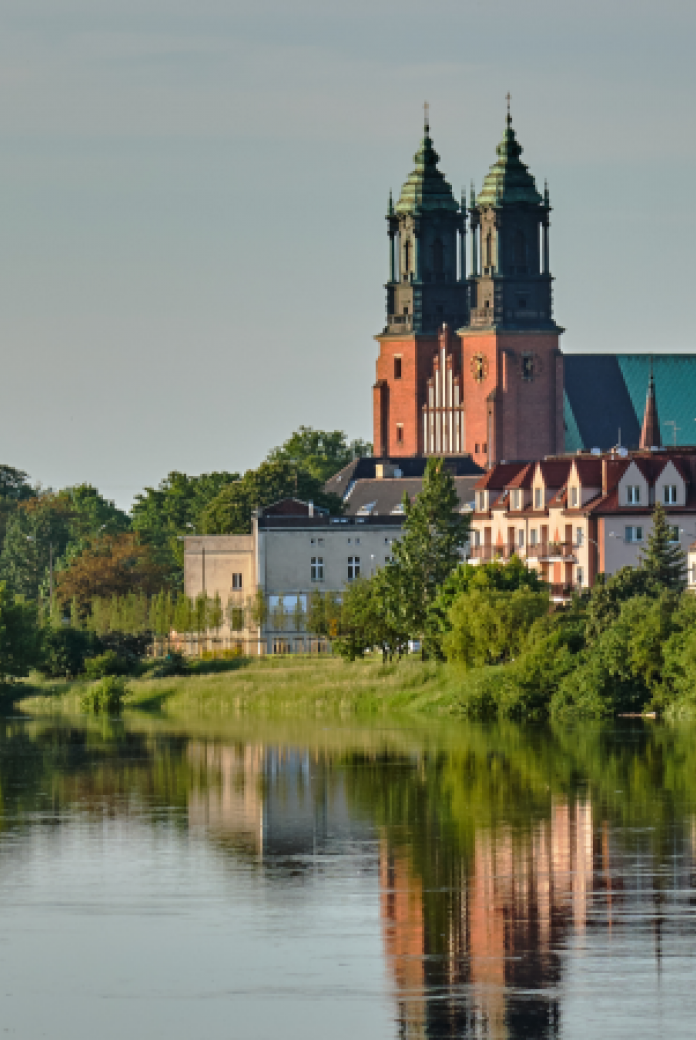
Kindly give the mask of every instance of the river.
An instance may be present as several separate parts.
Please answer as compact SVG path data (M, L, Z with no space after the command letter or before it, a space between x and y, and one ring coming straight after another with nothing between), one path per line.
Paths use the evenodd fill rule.
M33 1040L259 1038L356 1040L411 1038L692 1038L696 1017L696 728L630 720L622 724L543 726L237 720L218 725L196 719L178 722L133 715L122 721L9 718L0 721L0 1034Z

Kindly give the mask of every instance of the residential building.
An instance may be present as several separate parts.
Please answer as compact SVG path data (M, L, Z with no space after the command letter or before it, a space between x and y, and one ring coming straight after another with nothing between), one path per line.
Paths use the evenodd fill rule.
M610 452L552 456L532 462L497 464L475 484L475 507L472 519L472 563L509 559L514 554L538 571L552 587L553 599L565 601L573 587L590 587L600 572L610 575L625 566L636 566L650 534L655 503L663 504L675 541L686 551L696 537L696 448L664 448L656 446L631 452L622 447Z

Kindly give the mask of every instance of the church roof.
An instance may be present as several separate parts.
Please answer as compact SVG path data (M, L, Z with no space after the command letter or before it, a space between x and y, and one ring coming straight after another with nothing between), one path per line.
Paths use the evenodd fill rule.
M418 151L414 157L415 168L403 186L400 198L394 208L396 215L412 215L441 210L455 213L459 212L459 205L455 199L450 185L437 165L440 158L434 149L432 140L429 134L429 126L426 121L423 138Z
M565 394L565 450L571 452L596 447L607 450L617 444L620 428L622 445L633 450L639 445L652 357L647 354L567 354L563 355ZM696 440L696 354L673 354L652 354L656 409L659 414L660 443L668 447L692 445Z
M654 446L661 447L661 439L658 415L655 395L654 378L653 371L651 366L645 409L640 440L640 448L644 449L648 449Z
M479 207L524 203L539 205L543 200L536 187L534 178L520 158L523 149L517 140L512 125L511 117L508 110L505 130L501 141L496 150L498 158L484 179L483 186L476 200Z

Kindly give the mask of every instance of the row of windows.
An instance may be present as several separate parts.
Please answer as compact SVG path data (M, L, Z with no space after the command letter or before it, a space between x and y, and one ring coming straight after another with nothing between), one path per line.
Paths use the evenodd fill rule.
M677 486L673 485L665 485L663 488L663 498L664 504L671 505L677 503ZM627 488L627 500L629 504L641 505L641 489L639 485L629 485Z
M630 543L643 542L643 527L630 525L625 527L624 541ZM529 534L529 547L535 547L549 544L548 533L545 540L540 540L540 532L536 529L530 529ZM575 530L575 546L580 547L584 545L585 538L583 528L578 526ZM517 533L516 544L518 548L525 548L525 531L521 528ZM678 526L670 526L671 541L678 542L680 538L680 530ZM480 532L475 530L472 534L472 545L477 548L481 546L481 537Z
M311 557L310 568L310 576L313 583L324 581L324 557ZM359 577L361 572L361 559L357 556L349 556L347 563L347 580L352 581ZM392 562L392 556L385 556L384 561L386 565Z
M314 537L309 540L312 545L324 546L326 540L322 537L313 538ZM351 541L356 545L361 545L361 540L359 536L351 540L349 536L347 539L347 544L351 544ZM394 538L384 537L384 544L387 545L393 544Z
M677 504L677 485L665 485L663 489L663 503L669 505ZM641 488L637 485L628 485L627 490L627 504L641 505ZM538 488L533 491L534 507L538 511L544 507L544 494L543 489ZM520 509L523 502L521 491L516 489L511 491L511 509ZM571 487L569 497L571 507L577 507L579 503L579 491L577 487ZM485 511L485 493L481 492L479 496L479 511ZM478 444L475 449L478 453ZM484 444L484 452L486 447Z

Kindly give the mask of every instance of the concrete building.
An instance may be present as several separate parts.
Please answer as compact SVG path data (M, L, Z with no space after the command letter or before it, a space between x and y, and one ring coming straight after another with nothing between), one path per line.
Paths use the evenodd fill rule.
M393 541L399 537L404 514L373 514L333 517L327 511L295 499L287 499L266 508L253 517L251 535L209 536L188 536L184 541L184 591L192 600L203 593L212 598L219 595L224 613L223 624L203 638L207 649L233 649L254 654L320 651L325 645L306 630L306 612L312 590L340 593L346 585L361 575L369 576L391 558ZM200 641L189 638L184 645L191 651L198 649Z

